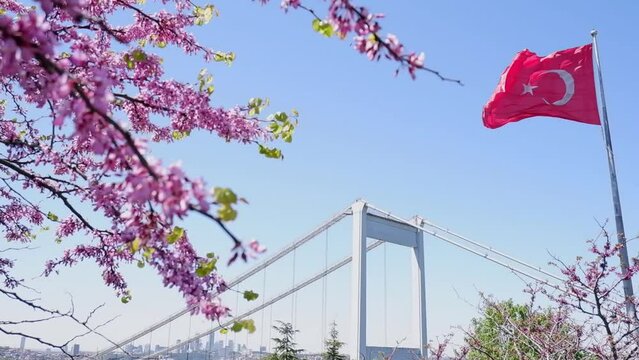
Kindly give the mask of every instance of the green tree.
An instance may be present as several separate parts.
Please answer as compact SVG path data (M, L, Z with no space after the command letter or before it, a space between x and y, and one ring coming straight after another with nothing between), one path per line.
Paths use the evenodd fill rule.
M336 327L336 322L334 321L331 325L329 334L329 338L325 340L325 351L323 354L323 360L344 360L347 358L342 354L340 354L340 350L345 343L339 340L339 333Z
M274 353L267 358L269 360L299 360L298 354L304 350L297 348L297 344L294 340L295 334L299 331L294 329L291 323L286 323L278 320L279 325L274 325L273 327L278 333L280 336L272 339L275 343Z
M530 305L515 304L512 300L497 302L490 298L483 298L482 317L473 319L470 330L466 331L465 341L468 349L467 359L472 360L507 359L557 359L561 358L580 359L590 359L583 347L582 329L579 325L574 323L561 309L545 309Z

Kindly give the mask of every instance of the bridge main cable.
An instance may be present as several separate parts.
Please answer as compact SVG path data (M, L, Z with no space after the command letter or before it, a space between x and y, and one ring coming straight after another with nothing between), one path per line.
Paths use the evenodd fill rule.
M228 288L234 287L248 278L259 272L304 244L309 241L347 216L351 214L351 206L336 214L309 233L281 250L255 267L227 283ZM136 340L155 330L164 326L176 319L192 311L194 307L187 307L135 334L102 351L98 352L95 357L99 358L117 349L122 349L123 346ZM219 297L220 292L213 295Z
M498 260L490 256L489 253L497 255L530 269L554 279L560 283L564 280L555 274L545 271L540 267L536 267L502 252L496 250L491 247L482 244L445 229L427 221L424 221L427 226L433 227L437 230L428 229L422 226L418 226L411 222L388 212L380 209L368 203L369 208L372 209L389 218L416 228L431 236L444 241L461 249L490 261L511 271L512 272L529 278L547 286L551 287L568 295L573 296L564 289L561 289L558 285L550 283L548 279L544 279L517 268L503 261ZM489 252L483 253L478 251L439 234L437 229L452 236L472 244ZM587 290L582 287L577 287L583 290Z
M150 359L157 358L162 355L168 353L194 341L231 325L235 322L251 315L279 301L326 276L331 273L348 264L352 261L352 255L346 258L306 280L294 286L288 290L274 297L260 305L237 316L228 321L213 328L203 333L195 335L180 343L141 358L139 359ZM378 240L367 246L366 251L369 251L379 246L385 242L381 240Z

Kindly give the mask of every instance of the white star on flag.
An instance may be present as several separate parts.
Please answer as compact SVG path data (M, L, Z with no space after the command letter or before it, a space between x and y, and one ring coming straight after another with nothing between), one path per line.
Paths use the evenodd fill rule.
M528 94L526 93L533 95L533 90L538 87L530 84L523 84L524 89L521 95Z

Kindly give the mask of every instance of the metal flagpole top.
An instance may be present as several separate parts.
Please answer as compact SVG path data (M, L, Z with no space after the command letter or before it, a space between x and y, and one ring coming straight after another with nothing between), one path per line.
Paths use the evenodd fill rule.
M592 29L590 33L592 37L596 37L598 33L599 32L595 29Z

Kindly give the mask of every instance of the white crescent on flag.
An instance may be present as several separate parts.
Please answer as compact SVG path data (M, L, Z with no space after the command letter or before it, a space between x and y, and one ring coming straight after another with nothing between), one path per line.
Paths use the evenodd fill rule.
M562 106L569 102L574 94L575 87L574 80L573 76L568 72L564 70L559 69L557 70L547 70L542 72L541 74L550 73L555 73L564 81L565 85L565 92L562 98L558 100L551 103L544 98L543 100L546 104L550 104L558 106Z

